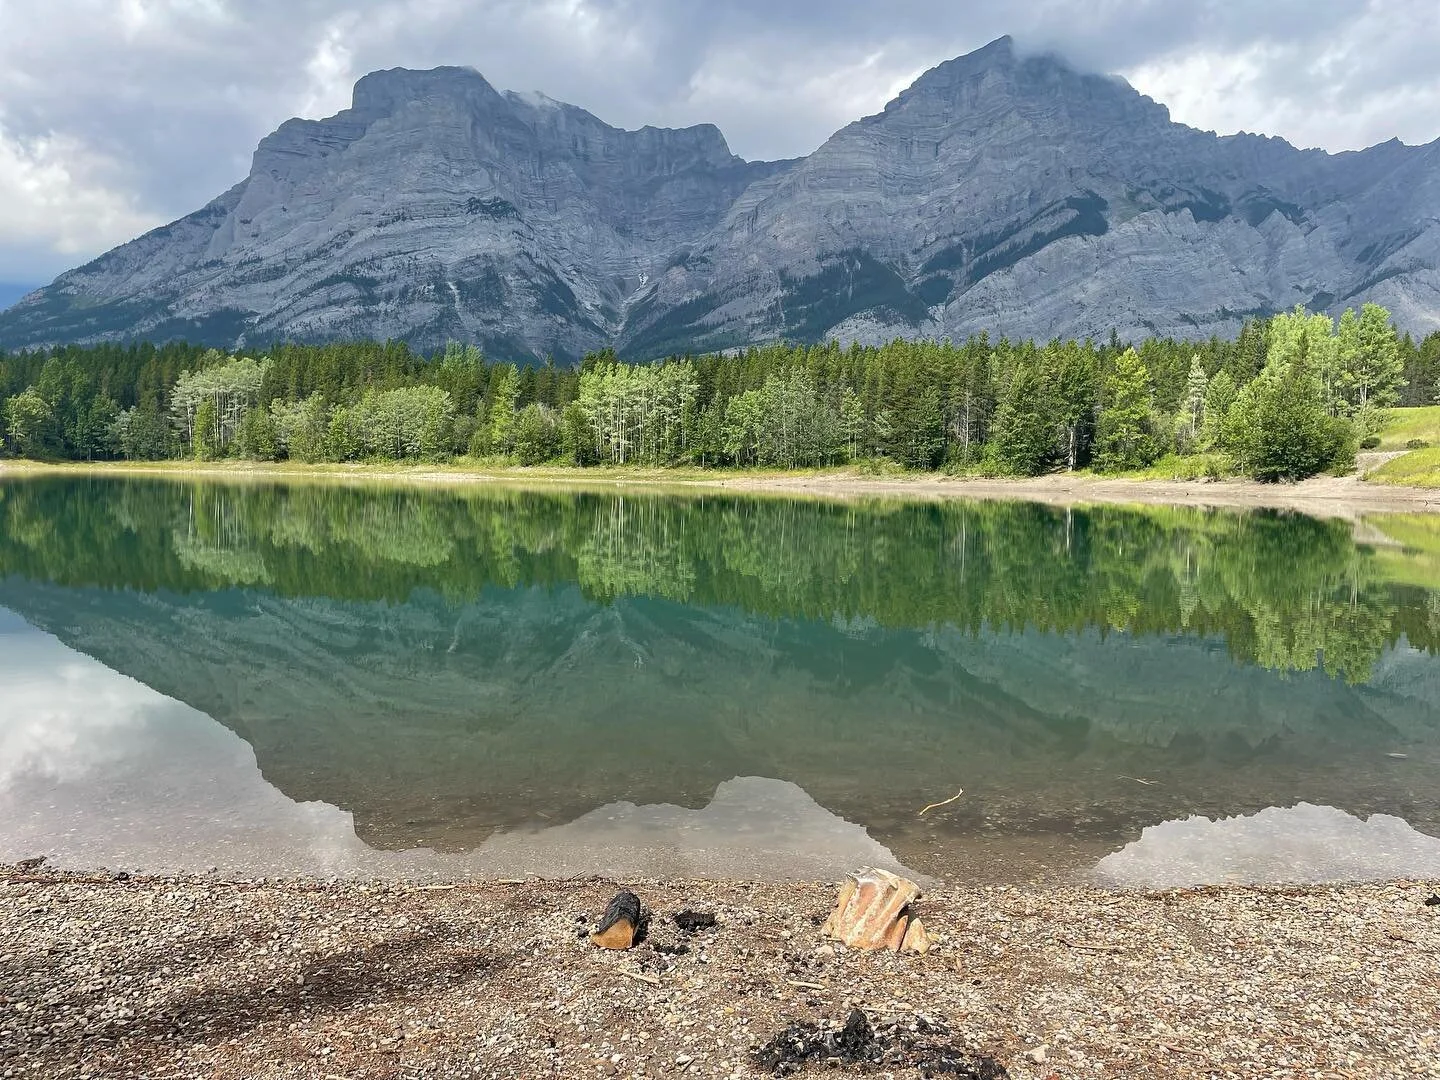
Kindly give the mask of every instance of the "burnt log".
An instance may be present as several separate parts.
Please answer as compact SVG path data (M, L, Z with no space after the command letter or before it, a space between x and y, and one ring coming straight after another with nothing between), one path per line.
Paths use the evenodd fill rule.
M599 947L615 950L625 950L633 947L642 919L640 899L631 891L622 891L615 896L607 906L595 930L591 935L592 942Z

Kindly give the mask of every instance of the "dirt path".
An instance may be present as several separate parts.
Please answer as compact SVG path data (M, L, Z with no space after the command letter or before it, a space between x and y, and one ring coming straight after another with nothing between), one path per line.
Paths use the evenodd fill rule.
M1440 512L1440 490L1398 487L1369 483L1357 476L1319 477L1293 484L1264 484L1247 480L1181 481L1107 479L1059 474L1030 479L959 479L936 476L871 479L856 475L726 479L720 486L752 491L782 491L838 497L894 494L926 498L967 498L1025 500L1059 505L1120 504L1289 509L1317 516L1353 519L1366 512Z
M872 476L841 470L781 473L630 468L519 468L480 470L446 466L349 465L341 466L247 463L78 463L46 464L0 461L0 475L136 475L180 479L211 478L235 481L302 481L368 483L475 484L613 491L620 486L670 491L723 490L836 499L863 497L1002 499L1042 502L1058 505L1119 504L1288 509L1323 517L1355 518L1366 512L1440 513L1440 490L1367 483L1359 474L1342 477L1323 476L1292 484L1267 484L1245 480L1199 481L1132 480L1061 474L1025 479L954 478L938 474ZM1380 453L1363 455L1362 470L1368 472L1393 455Z
M1428 906L1433 884L1274 889L1216 888L1148 894L1079 889L969 888L922 899L918 910L938 942L927 956L857 953L824 942L818 928L835 895L834 886L653 882L633 886L654 912L646 942L625 953L604 952L583 935L617 888L605 882L419 885L112 878L0 870L0 1077L179 1077L383 1080L418 1077L766 1077L756 1051L792 1023L839 1025L858 1007L878 1034L873 1053L892 1055L883 1067L805 1065L801 1075L927 1076L905 1046L919 1034L965 1058L999 1062L1011 1080L1440 1077L1440 906ZM685 908L716 914L718 927L687 935L672 919Z

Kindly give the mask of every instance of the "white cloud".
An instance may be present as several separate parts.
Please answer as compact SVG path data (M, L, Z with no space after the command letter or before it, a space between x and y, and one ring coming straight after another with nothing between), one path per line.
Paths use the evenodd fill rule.
M299 109L300 115L312 117L329 115L344 109L349 102L350 89L355 80L352 64L352 54L345 41L349 24L353 24L353 19L342 17L329 26L304 67L309 83L309 91Z
M139 208L133 195L106 184L101 177L106 170L76 138L56 135L26 140L12 136L0 122L0 279L33 280L36 269L57 271L162 223L162 216Z
M1363 68L1355 41L1313 51L1286 44L1264 43L1233 50L1203 50L1159 58L1122 72L1137 89L1169 107L1174 120L1224 134L1240 131L1281 135L1296 145L1337 151L1363 148L1394 137L1413 144L1428 142L1440 134L1434 118L1440 114L1440 80L1397 82L1387 77L1360 91L1346 77ZM1394 62L1403 69L1406 57L1397 54Z
M840 127L875 111L911 83L923 71L907 56L896 56L884 50L846 50L831 56L827 64L818 67L787 48L731 48L714 50L691 78L684 101L687 115L718 115L727 112L739 118L722 127L733 148L750 158L783 158L807 153ZM810 132L809 142L796 145L793 128L776 128L772 118L776 101L783 101L788 124Z

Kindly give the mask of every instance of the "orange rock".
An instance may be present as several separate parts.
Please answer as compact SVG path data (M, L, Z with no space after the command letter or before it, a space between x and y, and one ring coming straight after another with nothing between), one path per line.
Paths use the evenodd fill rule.
M913 936L909 933L913 920L908 906L921 895L919 887L915 882L886 871L872 868L850 875L842 885L836 906L822 929L822 934L854 948L871 951L886 948L898 951L921 940L929 945L922 926Z

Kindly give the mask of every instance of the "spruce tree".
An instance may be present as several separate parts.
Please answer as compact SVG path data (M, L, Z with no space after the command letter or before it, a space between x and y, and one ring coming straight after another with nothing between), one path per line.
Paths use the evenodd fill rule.
M1139 354L1132 348L1125 351L1116 361L1105 381L1105 401L1097 432L1095 462L1100 471L1117 471L1142 468L1152 463L1158 455L1157 441L1154 436L1149 373Z

